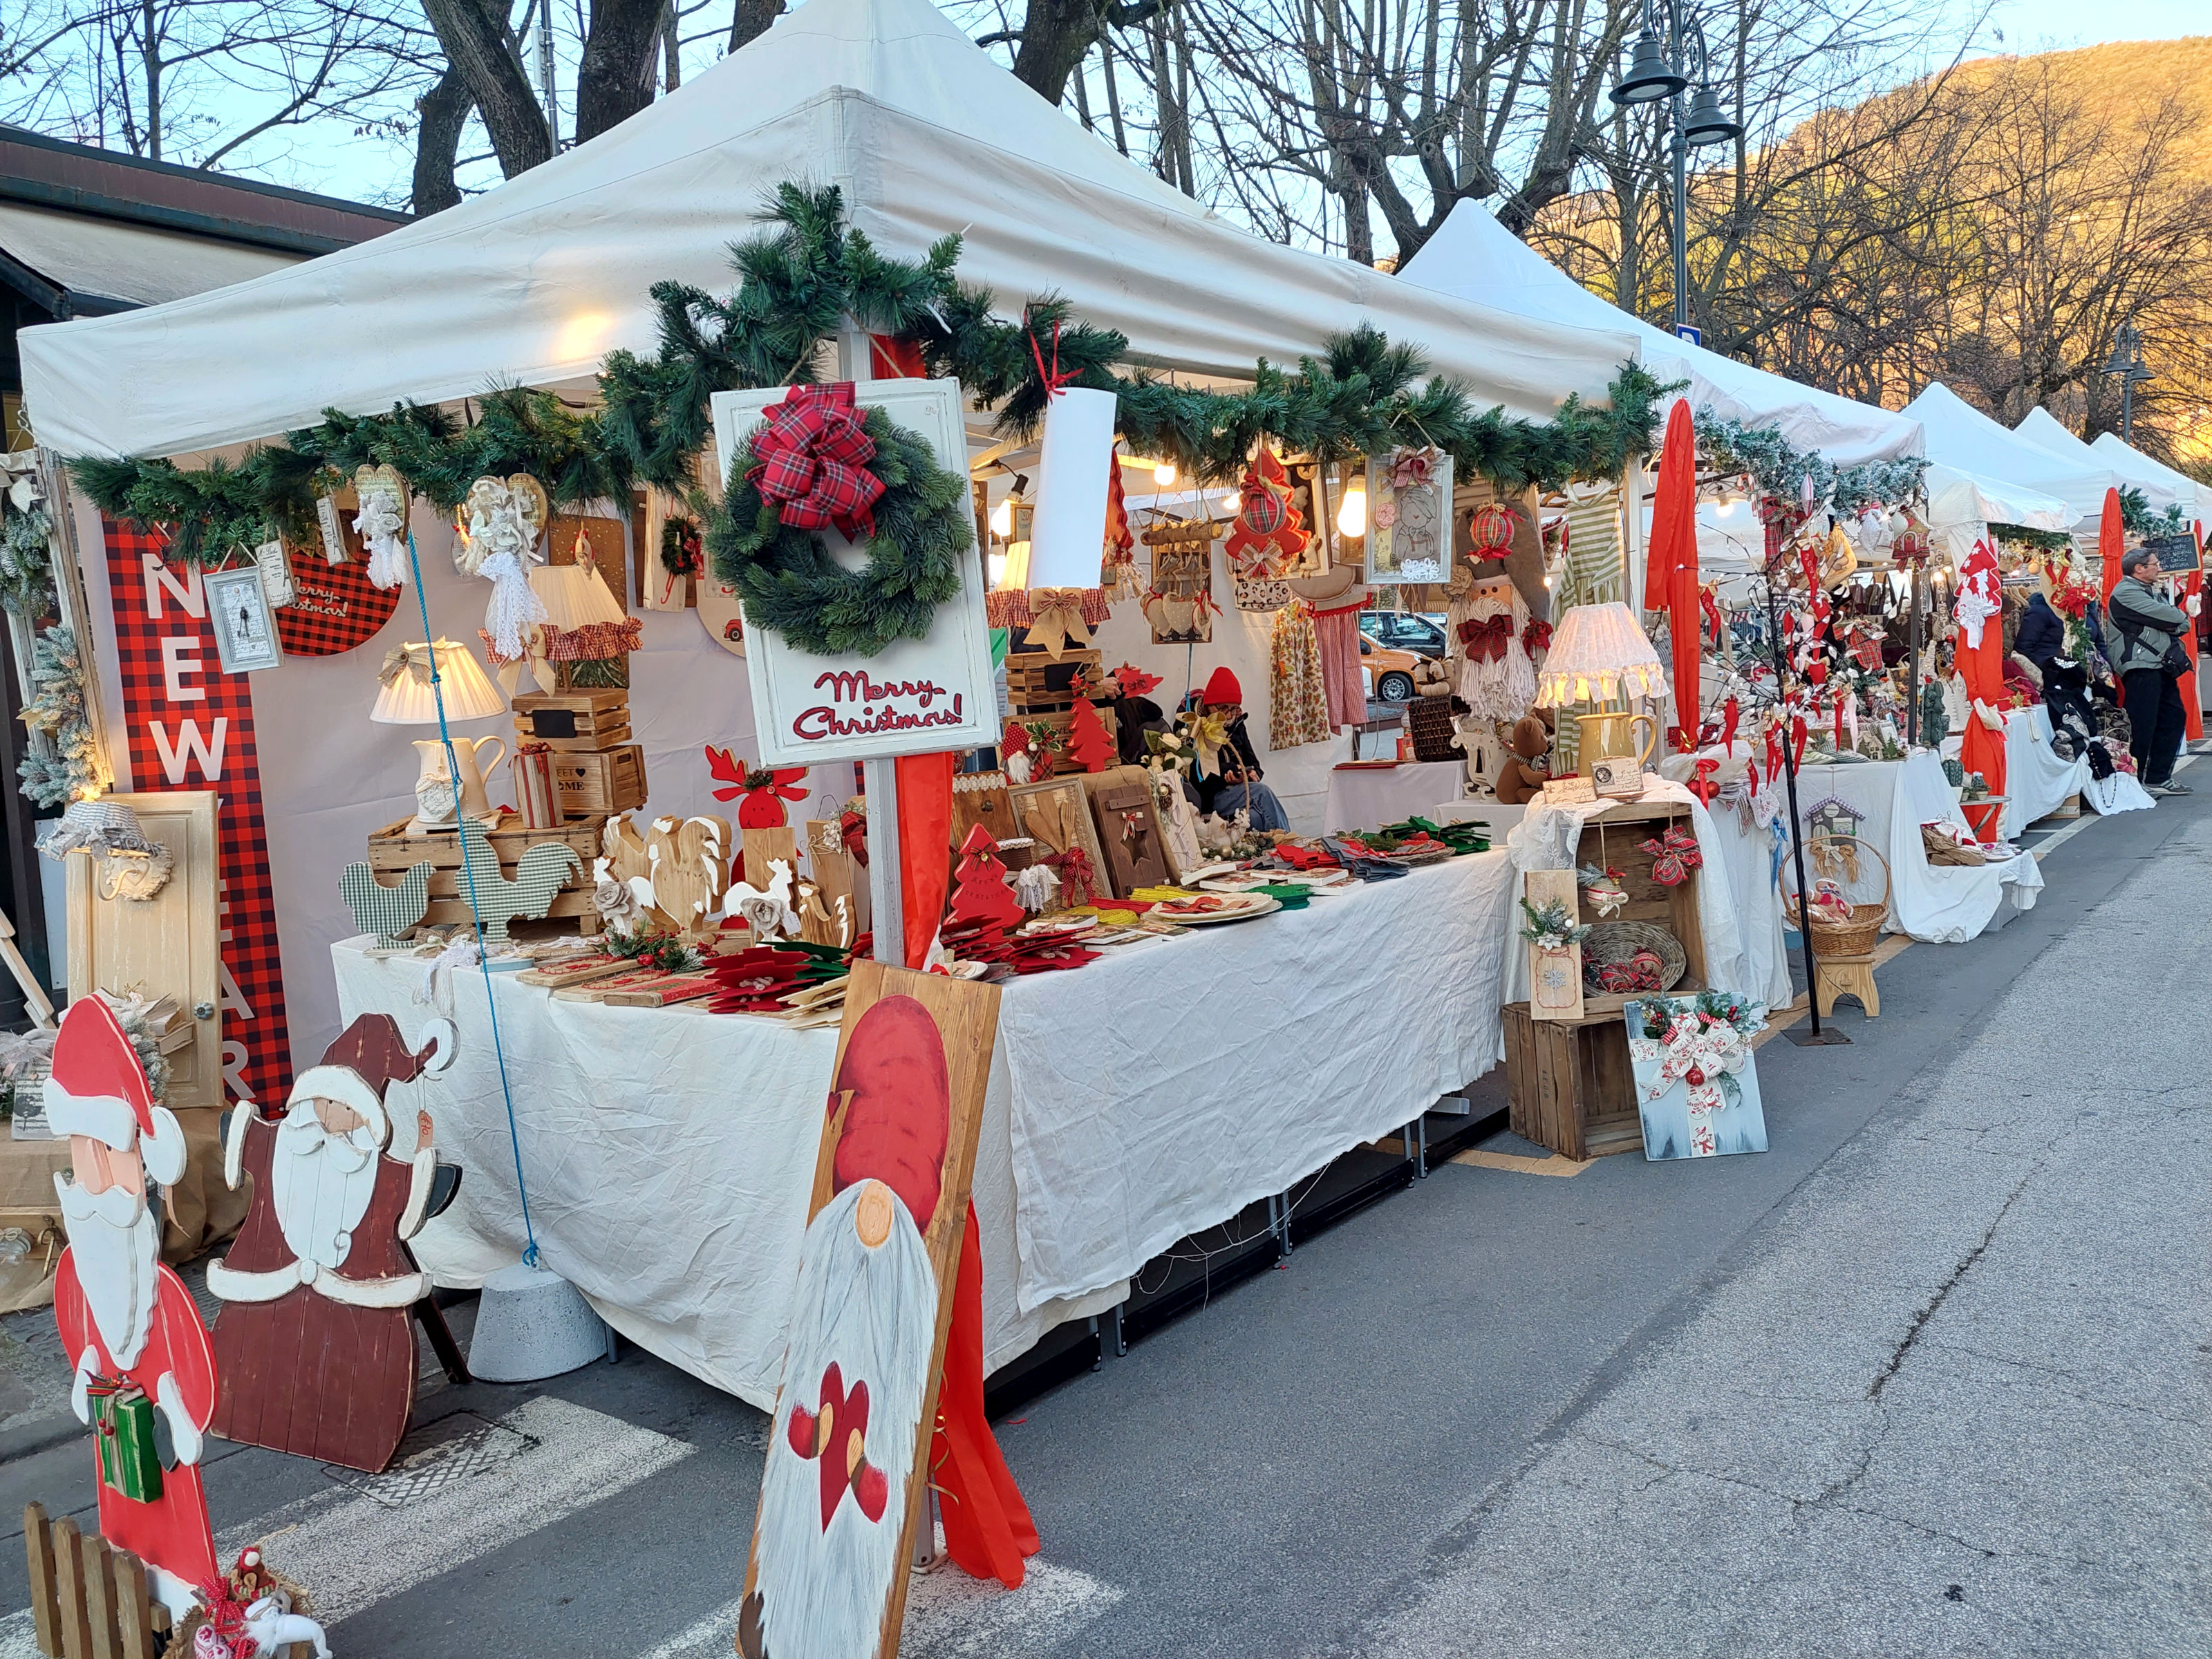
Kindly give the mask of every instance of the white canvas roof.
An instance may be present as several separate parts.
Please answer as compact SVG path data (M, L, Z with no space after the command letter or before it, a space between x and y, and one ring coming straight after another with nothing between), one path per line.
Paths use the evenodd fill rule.
M2154 509L2177 501L2192 517L2198 509L2199 486L2193 480L2141 453L2112 433L2100 434L2094 443L2086 443L2040 405L2032 408L2014 428L2016 434L2054 454L2081 465L2109 467L2124 482L2142 489Z
M1927 434L1928 453L1932 461L1976 475L2000 487L2012 486L2058 497L2065 502L2075 522L2100 515L2106 491L2128 481L2101 459L2073 460L2057 456L1970 405L1940 382L1931 384L1905 411L1920 421ZM2152 505L2162 507L2172 499L2169 491L2163 500L2154 497Z
M1778 429L1795 448L1819 453L1838 466L1923 453L1917 424L1905 416L1796 382L1689 343L1621 311L1580 285L1498 222L1486 208L1464 200L1401 271L1403 278L1464 299L1494 305L1530 319L1583 327L1630 330L1638 340L1640 358L1662 381L1688 380L1684 394L1694 407L1710 407L1723 416Z
M946 231L965 231L963 278L992 287L1003 315L1047 291L1064 295L1085 320L1124 331L1139 360L1201 374L1248 376L1255 357L1290 362L1364 317L1462 381L1479 402L1547 418L1568 392L1598 398L1635 349L1630 327L1578 328L1460 302L1358 265L1267 243L1227 225L1095 137L997 67L927 0L811 0L750 45L613 131L457 208L289 270L144 312L31 330L21 335L27 398L41 441L70 453L181 453L258 439L317 419L325 404L356 412L472 395L497 381L580 386L612 346L652 351L659 337L647 289L664 277L726 291L726 245L756 228L749 216L784 180L842 185L856 224L887 252L913 256Z

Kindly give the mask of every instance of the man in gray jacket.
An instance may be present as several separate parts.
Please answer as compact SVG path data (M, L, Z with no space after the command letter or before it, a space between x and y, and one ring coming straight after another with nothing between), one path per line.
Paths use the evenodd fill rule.
M2142 784L2154 795L2189 794L2189 786L2172 782L2171 775L2185 724L2177 681L2191 665L2192 632L2188 617L2148 585L2158 574L2155 556L2145 548L2128 550L2122 559L2123 579L2114 588L2109 605L2111 629L2118 653L2113 665L2121 680L2130 726L2130 749Z

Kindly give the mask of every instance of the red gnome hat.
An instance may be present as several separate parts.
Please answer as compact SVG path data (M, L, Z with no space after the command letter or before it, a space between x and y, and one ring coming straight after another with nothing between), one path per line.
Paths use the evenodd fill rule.
M882 1182L903 1202L918 1230L927 1230L939 1204L944 1159L949 1139L950 1079L941 1034L926 1007L913 997L896 995L878 1000L856 1023L838 1067L830 1107L834 1112L838 1095L848 1097L844 1130L833 1158L833 1194L871 1177Z
M1241 705L1243 702L1241 685L1237 678L1229 668L1224 665L1216 668L1208 681L1202 695L1201 702L1206 706Z
M300 1074L292 1085L289 1099L322 1098L337 1101L354 1109L374 1128L380 1146L388 1146L392 1129L384 1097L390 1084L439 1073L452 1063L455 1050L455 1029L451 1021L435 1018L425 1024L426 1042L419 1051L408 1048L394 1019L386 1013L360 1015L328 1048L320 1063Z
M183 1131L172 1114L154 1102L143 1067L112 1008L97 994L71 1002L64 1016L53 1046L52 1066L43 1091L48 1124L58 1137L85 1136L118 1151L137 1151L149 1176L166 1185L180 1179L186 1160Z

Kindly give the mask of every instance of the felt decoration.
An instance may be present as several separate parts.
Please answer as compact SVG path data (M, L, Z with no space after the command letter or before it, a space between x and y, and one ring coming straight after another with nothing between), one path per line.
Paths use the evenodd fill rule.
M1118 749L1101 722L1095 705L1086 698L1079 696L1075 701L1067 734L1068 750L1087 772L1097 774L1118 763Z
M1299 560L1310 541L1310 531L1291 498L1290 477L1279 457L1269 445L1261 442L1242 478L1237 515L1224 547L1234 571L1240 576L1279 579Z
M731 749L706 746L704 750L712 779L726 786L713 791L714 799L726 802L743 795L736 819L739 830L784 827L789 821L785 802L804 800L807 793L801 783L807 768L757 768L733 760Z
M955 873L957 884L951 898L951 920L956 923L985 923L1013 927L1024 919L1024 907L1007 884L1007 872L997 855L997 841L983 825L974 826L961 848L962 860Z
M426 860L410 866L395 887L378 883L371 866L363 861L349 864L341 873L341 890L358 930L375 936L378 948L397 949L402 938L421 922L428 907L428 883L434 867Z

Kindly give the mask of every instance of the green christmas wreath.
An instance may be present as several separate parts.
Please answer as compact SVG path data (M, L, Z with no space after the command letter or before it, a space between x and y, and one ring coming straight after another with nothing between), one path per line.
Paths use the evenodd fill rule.
M895 424L879 408L863 410L863 427L876 449L867 466L884 487L873 506L874 535L865 544L869 561L862 570L849 570L832 558L819 534L783 524L779 507L747 478L756 464L754 445L763 426L745 434L734 452L723 502L711 513L707 550L717 578L739 592L748 627L770 630L799 648L817 655L873 657L898 639L926 637L936 610L960 590L959 560L974 544L968 481L937 465L927 439Z

